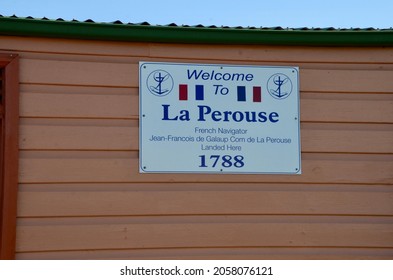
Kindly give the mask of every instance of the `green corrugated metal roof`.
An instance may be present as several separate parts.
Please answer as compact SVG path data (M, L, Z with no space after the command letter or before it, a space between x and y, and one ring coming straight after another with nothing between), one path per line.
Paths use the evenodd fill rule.
M169 43L214 44L235 44L284 45L321 46L353 46L357 47L374 46L393 46L393 29L356 28L346 29L324 28L300 28L264 27L249 27L205 26L201 25L193 26L171 24L165 25L151 25L147 22L139 23L123 23L119 21L108 23L98 23L91 20L83 21L66 21L62 19L50 20L46 18L38 19L34 18L6 17L0 16L0 35L44 37L95 40L123 41Z

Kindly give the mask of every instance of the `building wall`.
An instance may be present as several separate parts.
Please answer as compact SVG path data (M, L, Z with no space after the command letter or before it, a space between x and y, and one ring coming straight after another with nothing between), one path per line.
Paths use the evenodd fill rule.
M234 259L393 259L393 48L322 48L300 47L185 45L101 42L35 38L0 37L0 52L11 52L20 54L20 164L16 255L19 259ZM214 175L192 174L138 174L138 61L157 61L300 66L301 99L302 175Z

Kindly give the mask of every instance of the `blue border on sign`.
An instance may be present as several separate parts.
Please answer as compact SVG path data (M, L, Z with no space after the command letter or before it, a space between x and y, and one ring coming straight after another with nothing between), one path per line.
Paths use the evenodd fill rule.
M272 66L244 65L218 64L207 64L185 63L152 62L139 61L139 66L139 133L139 173L171 174L225 174L232 175L230 174L241 175L258 175L256 174L266 175L270 174L275 175L291 175L302 174L301 158L302 154L301 149L301 140L300 117L300 78L299 67L295 66ZM142 147L143 143L142 139L143 121L142 102L143 94L141 85L142 83L142 67L145 65L182 65L205 66L228 67L264 68L287 69L291 69L296 72L297 82L296 95L297 93L297 114L298 136L298 145L299 155L298 170L294 172L244 172L222 171L206 171L202 172L196 171L160 171L144 170L142 161L143 155L143 149Z

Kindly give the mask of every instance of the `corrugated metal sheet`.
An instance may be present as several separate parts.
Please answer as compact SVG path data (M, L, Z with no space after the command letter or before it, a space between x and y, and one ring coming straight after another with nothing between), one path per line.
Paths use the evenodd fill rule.
M251 26L227 26L205 25L201 24L195 25L180 25L175 23L171 23L164 25L153 25L148 22L133 23L129 22L123 22L118 20L111 22L97 22L92 19L82 20L78 20L74 19L70 22L87 23L93 23L107 25L121 25L144 26L167 27L199 28L218 29L232 29L255 30L270 30L303 31L380 31L393 30L393 27L380 29L372 27L364 28L351 28L317 27L306 27L290 28L286 28L279 26L271 27L259 26L261 27ZM61 18L54 19L50 19L46 17L40 18L35 18L30 16L26 17L20 17L13 15L8 17L6 16L0 15L0 17L10 18L38 20L46 21L50 21L69 22Z

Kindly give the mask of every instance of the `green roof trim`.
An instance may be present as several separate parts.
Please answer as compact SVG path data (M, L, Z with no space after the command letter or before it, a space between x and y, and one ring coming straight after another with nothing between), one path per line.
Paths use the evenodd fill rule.
M375 46L380 47L393 46L393 29L304 29L250 28L209 27L199 26L194 27L173 25L163 26L153 26L146 23L140 24L106 23L96 23L90 20L86 22L27 18L5 17L0 17L0 35L59 38L93 40L103 40L137 42L176 43L205 44L229 44L252 45L279 45L302 46L335 46L370 47Z

